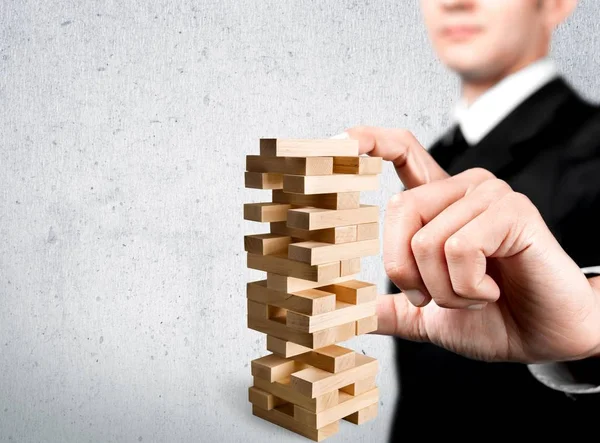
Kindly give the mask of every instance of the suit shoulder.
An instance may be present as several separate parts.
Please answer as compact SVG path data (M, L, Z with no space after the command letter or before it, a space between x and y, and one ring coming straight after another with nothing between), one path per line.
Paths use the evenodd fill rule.
M564 151L564 160L569 159L575 161L592 160L596 160L600 159L600 106L585 101L581 101L578 111L574 115L572 120L575 126L567 143L566 149ZM560 120L556 124L561 125Z

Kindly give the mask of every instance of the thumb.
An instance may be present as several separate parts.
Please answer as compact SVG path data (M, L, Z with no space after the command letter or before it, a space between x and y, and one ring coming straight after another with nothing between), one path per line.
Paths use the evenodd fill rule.
M423 323L422 313L419 308L410 303L404 293L398 294L379 294L377 300L377 306L378 326L376 334L385 335L395 335L413 341L429 341Z
M392 162L400 179L404 185L408 189L437 180L450 177L431 156L415 137L412 133L407 130L365 126L358 126L346 130L347 138L359 140L359 154L367 154L371 156L381 157L385 160Z

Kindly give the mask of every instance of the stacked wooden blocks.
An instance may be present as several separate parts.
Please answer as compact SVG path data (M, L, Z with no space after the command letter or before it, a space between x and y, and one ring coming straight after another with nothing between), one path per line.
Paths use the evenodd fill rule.
M319 139L260 139L260 155L246 156L245 184L247 188L270 190L273 196L270 202L244 204L244 219L269 224L269 233L245 236L244 243L249 268L266 272L266 279L247 283L248 328L266 334L266 347L270 354L252 361L253 386L248 389L254 415L316 441L320 441L338 432L341 418L359 425L377 416L379 396L376 380L378 360L337 344L377 329L376 303L377 289L375 284L358 280L362 257L379 254L379 208L360 203L360 192L378 189L382 158L360 156L357 140Z

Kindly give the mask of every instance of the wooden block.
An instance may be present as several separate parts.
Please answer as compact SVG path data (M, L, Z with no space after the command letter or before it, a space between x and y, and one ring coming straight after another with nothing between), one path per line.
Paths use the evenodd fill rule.
M269 157L253 155L246 155L246 170L255 172L302 175L310 176L315 175L331 175L333 172L333 157L309 157L305 158L283 157Z
M287 227L286 222L275 222L270 224L270 230L272 234L276 234L282 236L288 236L295 239L310 241L314 241L333 244L337 244L353 242L357 241L357 225L343 226L319 230L313 231Z
M244 204L244 219L247 220L259 222L279 222L287 220L288 210L291 209L291 205L278 203L266 202L262 202L260 203L248 203Z
M340 397L338 405L319 413L311 412L297 405L294 405L294 418L298 421L308 426L315 428L321 428L335 422L357 411L365 408L379 401L379 389L376 388L355 397L345 393L340 393Z
M372 205L362 205L357 209L332 210L317 208L295 208L288 210L287 217L287 226L289 227L310 230L316 230L336 227L341 226L355 225L365 223L378 222L379 214L379 207Z
M376 175L382 172L382 157L356 156L352 156L348 157L333 157L333 173L341 174Z
M291 242L291 237L289 236L268 233L266 234L246 235L244 238L244 247L246 252L248 252L259 255L267 255L279 253L287 253L288 246Z
M379 183L379 176L375 175L359 175L335 174L324 176L314 176L292 175L283 174L283 191L287 193L292 193L308 195L333 193L342 192L352 192L369 191L378 189Z
M295 360L318 368L329 372L336 373L349 369L355 366L355 351L336 345L329 346L295 356Z
M306 365L291 359L287 359L274 354L270 354L251 361L251 372L253 376L259 378L272 382L284 379L302 368L306 367Z
M366 317L370 317L376 315L376 301L365 303L358 305L336 301L336 310L329 312L316 315L308 315L292 311L288 311L286 315L286 325L290 328L298 331L311 333L348 323L357 321Z
M269 410L287 403L283 400L267 392L256 387L252 386L253 387L249 387L249 395L248 399L250 403L259 407L262 409Z
M315 289L309 289L290 293L274 290L267 287L267 280L261 280L247 283L247 298L256 302L275 306L289 310L309 315L315 315L333 311L336 307L336 298L335 294Z
M360 273L361 269L361 265L360 258L354 258L340 261L340 277L345 277L350 275L354 275Z
M330 424L320 429L315 429L301 423L294 419L293 414L293 405L287 404L267 411L255 405L251 406L253 415L289 430L311 440L320 442L339 432L339 421Z
M378 408L379 402L376 402L344 418L346 420L357 425L360 425L369 421L377 417L378 413Z
M288 203L297 206L307 206L333 210L350 209L355 209L360 207L360 192L339 192L333 193L308 195L291 193L285 193L282 189L272 190L272 201L279 203Z
M248 268L281 275L291 277L318 282L322 282L340 277L340 262L334 262L317 265L311 265L293 260L288 259L286 255L281 254L261 255L247 253L247 266Z
M370 333L376 331L378 327L378 319L377 314L369 317L363 318L356 321L356 335L361 335Z
M287 323L286 322L286 317L287 311L286 309L248 299L247 302L247 311L248 315L254 318L257 318L273 320L283 324Z
M266 156L289 157L309 157L340 156L359 156L359 146L357 140L349 139L286 139L264 138L260 140L260 156Z
M271 289L283 292L292 293L309 289L317 288L322 286L340 283L348 281L357 278L358 274L347 275L334 278L328 281L322 281L318 282L292 277L282 275L274 273L267 272L267 287Z
M358 280L349 280L343 282L324 286L320 289L327 292L335 293L338 301L354 304L359 304L372 302L376 300L377 296L377 287L375 284Z
M379 239L356 242L337 244L331 244L313 241L300 242L289 245L288 256L290 259L300 261L311 265L315 265L344 260L353 258L357 258L379 254Z
M355 337L356 327L356 322L349 323L311 333L306 333L291 329L284 324L276 319L266 319L260 316L253 316L253 312L248 312L248 320L247 327L256 331L298 344L311 349L318 349L330 345L343 342Z
M371 240L379 238L379 223L375 222L373 223L366 223L357 225L357 241Z
M341 391L351 395L359 395L372 389L376 387L376 376L372 376L361 380L359 380L352 384L344 387L340 389Z
M357 225L351 225L349 226L342 226L320 230L314 231L307 230L306 232L312 233L309 239L318 242L332 244L345 244L357 241Z
M311 351L310 348L305 347L295 343L272 336L267 335L267 349L273 353L281 356L287 358L294 357Z
M339 400L339 391L335 390L318 397L312 398L305 396L292 389L290 378L270 383L268 381L254 377L254 386L273 395L278 398L280 398L284 401L296 404L312 412L320 412L328 409L338 404Z
M270 173L250 172L246 171L245 174L245 188L266 189L283 189L283 174Z
M310 367L300 371L296 372L291 375L291 387L304 395L312 397L317 397L333 390L337 390L354 382L372 376L376 375L378 368L378 361L371 357L356 353L355 357L356 361L355 367L338 373L333 374L318 368Z

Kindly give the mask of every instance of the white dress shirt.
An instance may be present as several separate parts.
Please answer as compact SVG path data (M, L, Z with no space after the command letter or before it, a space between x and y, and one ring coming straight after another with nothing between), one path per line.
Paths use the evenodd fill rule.
M548 58L543 58L506 77L475 100L472 104L468 105L461 99L454 108L453 117L454 122L459 125L466 141L471 145L477 144L499 123L512 111L527 98L547 83L554 79L558 75L557 70L552 60Z
M453 116L454 123L458 124L465 139L471 146L478 143L499 123L512 111L527 98L558 75L557 69L551 59L543 58L508 76L488 90L469 105L463 99L459 100L454 109ZM569 369L569 363L528 364L529 370L536 379L550 388L570 394L600 393L600 386L591 384L584 384L576 380ZM582 269L584 273L593 272L600 273L600 265Z

